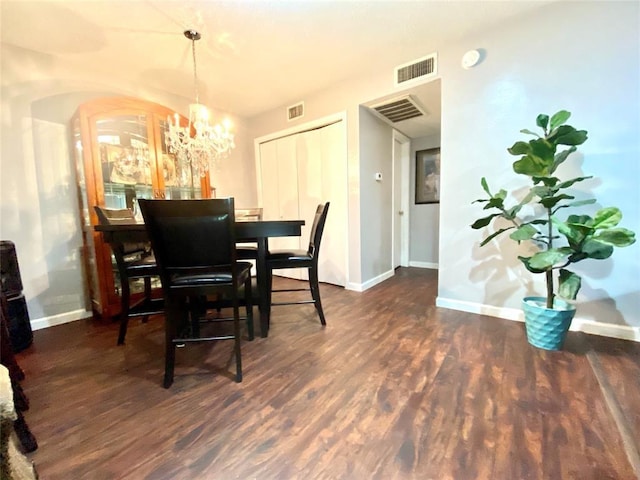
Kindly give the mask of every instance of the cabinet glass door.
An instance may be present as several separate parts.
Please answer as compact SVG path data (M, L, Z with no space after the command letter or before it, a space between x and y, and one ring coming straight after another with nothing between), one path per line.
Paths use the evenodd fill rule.
M96 121L96 134L99 151L104 195L104 206L108 208L130 208L137 214L137 198L154 198L154 173L153 164L155 160L151 158L148 135L148 120L146 115L122 115Z

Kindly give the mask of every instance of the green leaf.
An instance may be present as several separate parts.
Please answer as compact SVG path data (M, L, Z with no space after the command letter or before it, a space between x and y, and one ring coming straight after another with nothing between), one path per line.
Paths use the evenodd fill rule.
M586 215L569 215L565 222L577 226L581 226L586 227L591 230L593 230L593 220L590 216Z
M494 218L500 215L500 214L495 213L486 217L476 220L471 226L472 229L479 229L484 227L488 225L493 219Z
M562 110L554 114L551 118L550 130L555 130L559 126L565 123L571 117L571 113L564 110Z
M566 237L571 247L575 249L579 249L579 245L583 242L588 232L588 229L586 233L585 230L582 226L577 226L569 223L565 223L559 220L555 217L552 217L552 221L554 225L560 233Z
M515 219L517 215L523 206L523 204L521 203L514 206L507 210L505 215L506 217L511 219Z
M572 300L576 299L577 294L581 287L581 277L574 273L564 269L560 269L559 274L559 280L558 295L566 299Z
M524 265L527 270L533 273L543 273L547 270L543 269L540 269L532 267L530 261L532 257L528 257L518 256L518 258Z
M556 177L539 177L533 176L532 179L534 183L535 184L539 183L543 183L546 187L554 187L557 183L560 180Z
M573 145L572 147L566 150L560 152L555 155L553 165L552 164L551 172L555 171L559 165L563 163L571 153L575 152L577 148Z
M577 130L574 128L567 125L563 125L558 128L557 133L552 142L558 145L581 145L587 141L587 130Z
M488 184L485 177L482 177L481 181L481 185L484 191L490 196L492 196L492 195L489 189Z
M510 238L518 242L528 240L534 237L538 232L536 228L529 224L522 225L515 231L510 234Z
M555 189L549 187L543 186L536 186L531 188L532 193L540 198L545 198L551 195L555 192Z
M635 233L625 228L610 228L612 229L601 230L594 235L593 239L599 242L618 247L626 247L635 243Z
M549 116L545 114L539 114L536 119L536 125L542 128L545 130L549 122Z
M598 240L588 239L582 247L581 252L585 254L590 258L597 259L604 259L608 258L612 255L613 251L613 246L597 241Z
M544 271L548 270L558 263L566 259L571 252L571 248L566 247L556 248L540 252L538 252L531 257L529 261L530 266L538 270Z
M496 196L489 199L487 205L482 209L498 208L502 209L504 205L504 199Z
M531 131L527 129L524 129L520 130L521 133L533 135L537 137L541 137L540 136L538 133Z
M527 155L513 163L513 169L515 173L531 176L544 176L547 174L547 170L546 165L538 159L529 155Z
M553 197L546 197L541 199L539 203L543 205L546 208L553 208L559 202L563 200L576 198L575 197L565 194L561 194Z
M597 201L594 199L589 199L587 200L581 200L558 206L557 207L552 213L556 213L560 208L576 207L595 203Z
M483 240L480 245L481 247L485 245L491 241L494 238L506 231L513 229L515 227L508 227L499 230L495 232Z
M576 183L583 181L587 179L593 178L593 176L586 176L582 177L578 177L562 182L558 185L558 188L562 189L563 188L567 188L571 186Z
M594 223L593 225L595 229L604 229L614 227L619 223L622 218L622 214L620 210L615 207L607 207L609 208L604 208L596 212L594 216Z
M513 155L523 155L528 153L531 151L531 147L528 142L518 141L517 140L512 147L507 149L507 151Z

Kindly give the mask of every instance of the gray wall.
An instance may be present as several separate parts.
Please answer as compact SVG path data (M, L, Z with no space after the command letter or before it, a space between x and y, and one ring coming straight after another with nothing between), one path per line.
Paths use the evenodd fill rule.
M389 273L393 270L392 261L392 227L391 223L393 178L392 165L393 154L392 131L391 127L376 117L366 107L360 107L359 123L360 161L360 173L361 225L362 279L374 279ZM382 173L382 181L378 182L374 179L376 173Z
M429 268L438 268L439 239L440 204L415 204L415 165L416 151L440 147L440 135L434 135L411 140L411 174L410 183L411 187L410 210L410 266Z

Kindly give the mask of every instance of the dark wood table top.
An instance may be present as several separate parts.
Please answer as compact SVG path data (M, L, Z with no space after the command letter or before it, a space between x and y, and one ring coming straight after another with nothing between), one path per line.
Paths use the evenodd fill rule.
M241 242L254 240L260 238L283 236L300 236L301 232L301 227L305 224L305 220L261 220L259 221L242 221L236 222L236 239ZM107 225L94 225L95 231L106 233L146 232L144 223L126 223L122 223Z

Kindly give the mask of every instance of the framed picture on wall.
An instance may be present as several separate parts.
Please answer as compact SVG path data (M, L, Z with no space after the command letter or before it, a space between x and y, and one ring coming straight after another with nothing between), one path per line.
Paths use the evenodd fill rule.
M429 149L416 151L415 192L415 204L439 203L440 195L440 148Z

